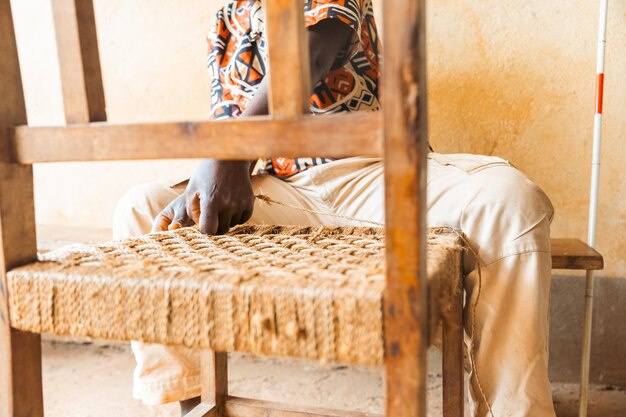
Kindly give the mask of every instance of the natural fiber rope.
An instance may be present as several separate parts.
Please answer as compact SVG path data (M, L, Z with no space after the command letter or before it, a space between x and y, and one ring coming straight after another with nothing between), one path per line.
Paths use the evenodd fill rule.
M463 233L458 230L451 227L437 227L432 230L450 232L456 234L463 242L468 251L474 256L478 278L478 286L475 300L471 307L472 317L472 322L470 338L470 361L482 399L486 405L491 416L495 417L493 413L491 405L487 398L479 378L475 355L475 340L476 312L482 289L482 272L477 252L473 249ZM308 209L292 205L277 201L266 195L258 194L255 197L264 202L270 204L274 204L313 214L321 215L353 221L384 227L384 224L377 222L368 220L360 219L353 217L326 212Z
M382 294L384 290L384 231L381 223L366 221L377 228L355 227L240 226L223 236L205 236L194 227L158 233L112 242L57 251L41 256L40 261L11 271L7 276L10 289L11 324L16 328L29 331L170 344L221 351L240 350L263 355L283 355L366 364L380 364L382 360ZM431 318L438 323L451 294L457 290L460 273L458 237L465 240L455 229L440 228L428 236L429 247L428 260ZM363 220L310 210L314 213L359 222ZM263 195L261 200L269 204L281 204ZM455 233L437 237L437 231ZM282 204L297 210L303 208Z
M471 308L472 314L472 322L470 340L470 353L471 361L470 359L471 364L481 396L486 405L491 416L495 417L490 403L487 398L479 378L475 355L475 333L476 313L478 302L480 298L482 287L482 272L477 252L473 249L463 234L455 229L450 228L464 243L466 248L471 252L474 257L478 276L478 285L476 298Z
M385 237L383 227L241 225L220 236L206 236L195 227L162 232L92 245L77 245L42 254L37 262L11 270L7 275L11 324L14 328L32 332L167 344L219 351L241 351L264 356L288 356L335 362L382 365L384 352L383 307L385 284ZM427 271L429 337L433 336L461 287L461 242L455 234L433 232L428 234Z

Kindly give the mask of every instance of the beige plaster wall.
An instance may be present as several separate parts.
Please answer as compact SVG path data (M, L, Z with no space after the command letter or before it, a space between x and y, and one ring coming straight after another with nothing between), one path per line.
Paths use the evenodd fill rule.
M457 2L438 0L429 2L429 85L431 138L436 150L444 152L468 152L500 155L508 159L542 186L551 198L556 209L553 236L586 238L594 101L594 85L598 8L598 1L547 2L536 0ZM626 272L626 150L623 145L626 132L626 59L622 46L626 37L626 3L613 1L610 6L607 40L605 96L605 123L602 162L601 193L597 247L606 255L606 275L625 277Z
M586 237L586 227L593 114L597 13L597 1L546 2L537 0L483 1L478 2L433 0L428 2L430 131L433 145L439 152L467 152L500 155L512 161L545 189L556 207L553 236ZM109 119L118 122L206 118L208 111L208 77L205 71L205 35L216 5L224 0L149 1L95 0ZM102 227L109 225L115 202L129 186L148 180L187 175L195 163L189 161L45 165L36 167L37 219L43 223L84 225ZM623 139L626 135L626 58L622 47L626 38L626 3L614 2L610 4L607 49L604 140L598 248L606 255L608 276L626 276L626 150ZM55 48L48 0L13 0L31 124L62 123L62 113Z

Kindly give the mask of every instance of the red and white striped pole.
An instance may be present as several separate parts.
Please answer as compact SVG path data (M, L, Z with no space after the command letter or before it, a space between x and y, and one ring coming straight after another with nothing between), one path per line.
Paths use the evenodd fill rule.
M593 136L592 164L588 231L588 245L595 248L596 240L597 210L598 206L601 144L602 134L604 72L608 0L601 0L600 5L598 38L596 88L596 99ZM586 278L584 322L579 402L579 417L587 417L591 341L593 302L593 290L594 282L593 271L587 271Z

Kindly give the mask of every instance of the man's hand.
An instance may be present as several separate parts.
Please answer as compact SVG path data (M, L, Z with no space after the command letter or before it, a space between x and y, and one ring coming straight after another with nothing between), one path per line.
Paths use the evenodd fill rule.
M191 178L184 193L169 204L159 215L153 223L153 231L171 230L199 223L201 233L213 235L226 233L230 227L244 223L251 217L255 198L253 192L250 180L250 161L221 161L208 159L202 161Z
M179 229L177 228L192 226L194 223L187 214L186 209L186 198L185 193L183 193L166 206L154 220L152 226L152 232L156 232Z
M153 223L153 231L171 230L199 223L201 232L208 234L225 233L231 227L245 222L251 217L254 203L254 197L249 174L251 161L220 161L207 159L202 162L192 177L184 194L173 201L160 213ZM309 37L311 72L311 82L314 87L330 69L342 50L348 45L353 34L352 29L338 19L326 19L308 29ZM255 116L268 114L268 77L265 77L258 86L253 98L240 116L244 117Z

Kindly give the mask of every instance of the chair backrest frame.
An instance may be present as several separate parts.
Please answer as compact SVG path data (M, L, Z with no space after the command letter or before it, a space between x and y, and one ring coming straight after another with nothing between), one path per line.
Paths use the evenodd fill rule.
M421 417L426 415L426 381L427 321L425 272L425 204L427 133L424 0L395 0L384 3L384 27L394 29L384 31L383 86L383 111L375 114L314 117L307 113L310 91L308 45L303 23L302 0L271 0L267 2L266 20L271 71L270 116L225 122L177 123L134 125L89 124L106 118L92 0L53 0L60 59L64 62L61 72L67 122L79 124L70 127L28 128L10 4L10 0L0 0L0 208L0 363L10 364L0 370L0 383L0 416L24 415L42 416L41 391L41 354L39 337L10 328L6 289L6 272L13 268L36 260L36 247L32 163L53 161L209 157L232 159L304 154L324 149L329 157L385 154L387 289L384 302L385 332L386 415L397 417Z

